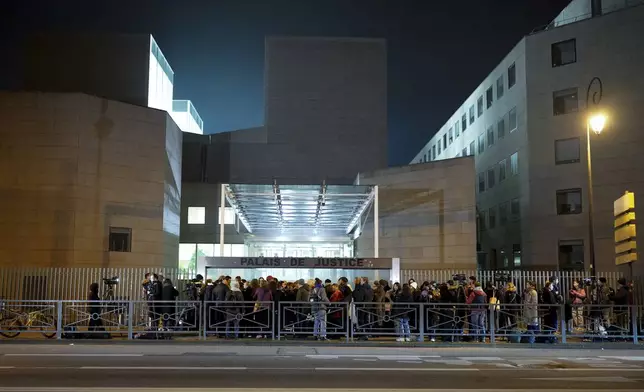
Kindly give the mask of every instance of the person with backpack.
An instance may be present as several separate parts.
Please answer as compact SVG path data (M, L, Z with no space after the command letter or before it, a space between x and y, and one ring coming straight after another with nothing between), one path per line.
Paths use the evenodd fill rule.
M326 311L329 304L331 303L326 294L326 291L320 279L316 278L314 288L310 292L309 301L311 305L312 314L314 315L314 324L313 335L316 340L327 340L326 333Z
M518 334L517 326L517 322L520 312L521 299L513 282L507 282L503 297L502 306L503 311L500 320L502 330L507 334ZM513 339L517 339L514 335Z
M409 322L410 320L410 316L414 314L414 310L412 309L410 304L414 303L412 292L409 284L403 284L401 291L396 296L394 302L394 315L398 332L398 337L396 340L399 342L411 342L410 326Z

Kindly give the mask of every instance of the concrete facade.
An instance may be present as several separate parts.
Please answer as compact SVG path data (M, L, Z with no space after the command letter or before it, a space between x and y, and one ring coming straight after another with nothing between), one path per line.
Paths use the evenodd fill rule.
M0 266L72 267L176 267L179 238L179 222L181 187L181 132L166 112L81 94L25 93L2 93L0 98ZM131 252L109 251L110 228L131 229Z
M357 182L361 185L379 185L379 257L400 257L401 269L476 269L476 245L475 194L471 185L475 178L474 161L472 156L409 166L397 167L359 174ZM373 217L371 213L363 226L361 235L356 241L357 257L374 257L374 240Z
M612 202L627 190L635 192L638 201L644 191L639 168L642 164L637 146L643 142L639 115L644 99L642 80L637 76L644 65L644 56L639 37L644 36L644 5L615 10L613 1L602 8L615 11L602 16L576 15L576 10L591 10L579 0L575 0L570 6L549 28L526 37L519 42L411 162L416 163L450 158L464 153L475 156L479 245L481 251L480 266L486 268L546 268L578 269L589 266L586 123L589 114L598 110L609 114L609 124L600 137L591 133L594 188L596 261L599 271L615 270L614 262ZM558 212L557 192L581 189L581 208L570 214ZM552 56L553 45L568 40L575 41L574 62L558 65ZM586 109L586 88L593 77L602 78L605 92L598 106ZM579 152L571 162L563 163L555 154L556 142L576 138ZM554 93L569 89L577 89L570 101L574 108L567 113L555 115ZM456 122L466 113L467 129L449 143L450 133L456 134ZM572 264L561 244L575 243L580 252ZM512 107L516 110L516 130L508 126ZM486 101L488 89L492 89L493 100L489 108ZM478 116L478 98L483 98L483 114ZM434 147L446 140L448 148L434 151ZM476 120L470 125L469 110L473 106ZM510 68L514 68L515 84L510 87ZM498 97L500 77L504 95ZM484 147L479 150L479 139L483 141ZM498 126L503 118L503 133Z

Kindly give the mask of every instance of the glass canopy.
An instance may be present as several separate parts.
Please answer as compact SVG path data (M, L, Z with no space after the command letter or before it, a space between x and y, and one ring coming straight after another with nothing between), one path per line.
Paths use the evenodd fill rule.
M370 206L374 198L374 188L370 186L358 186L328 185L324 183L320 185L280 185L276 183L260 185L251 184L229 184L225 186L227 201L235 210L241 221L249 232L260 235L298 234L311 236L336 237L348 235L358 223L362 215Z

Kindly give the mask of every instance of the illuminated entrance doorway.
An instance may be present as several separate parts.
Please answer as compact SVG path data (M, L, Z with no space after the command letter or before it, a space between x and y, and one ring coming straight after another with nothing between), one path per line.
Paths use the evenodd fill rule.
M197 270L210 276L218 275L243 276L248 279L271 275L287 280L327 276L329 278L359 276L391 278L392 260L375 262L379 257L378 186L354 186L321 184L317 185L283 185L273 182L273 184L221 184L221 191L226 197L221 199L220 211L224 211L227 206L231 207L238 218L240 228L245 229L244 238L245 251L244 258L277 259L301 258L308 260L305 266L293 267L285 264L278 267L266 265L244 266L233 263L240 257L230 257L231 263L224 262L227 255L222 252L211 257L200 257ZM373 254L356 254L354 243L361 233L367 217L373 213ZM341 267L321 268L313 260L323 259L355 260L359 256L364 263L366 257L371 257L369 267L345 265ZM225 249L226 243L224 222L220 220L219 249Z

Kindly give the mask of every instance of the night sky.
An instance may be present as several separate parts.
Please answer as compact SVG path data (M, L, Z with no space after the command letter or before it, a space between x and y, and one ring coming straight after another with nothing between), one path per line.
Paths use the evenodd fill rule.
M207 134L256 126L263 124L263 45L265 35L336 36L356 36L386 38L388 46L388 100L390 165L406 164L479 83L520 39L537 27L547 24L570 0L210 0L204 1L170 0L36 1L1 1L0 8L0 49L5 59L15 52L23 35L32 31L91 31L153 34L175 73L175 99L191 99L204 120ZM20 70L8 60L0 63L0 88L11 87Z

